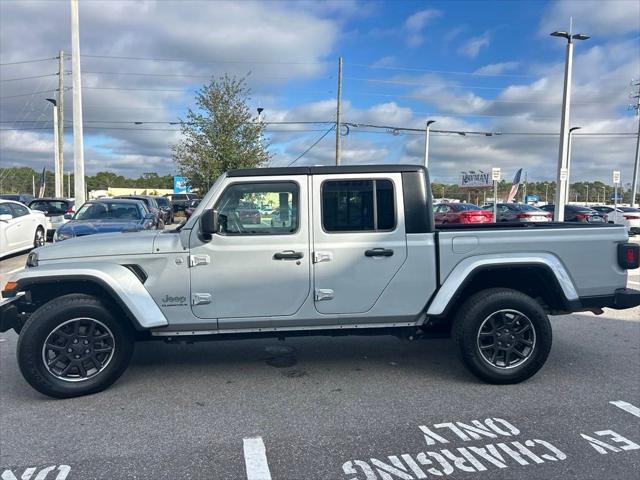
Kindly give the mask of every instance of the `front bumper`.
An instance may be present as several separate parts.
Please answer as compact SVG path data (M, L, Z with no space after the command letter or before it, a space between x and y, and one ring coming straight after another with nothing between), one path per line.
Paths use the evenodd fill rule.
M581 297L579 301L581 305L582 309L603 308L610 308L620 310L632 308L640 305L640 290L625 288L617 289L613 295L589 297Z
M4 298L0 299L0 333L13 329L18 333L22 326L22 321L20 317L20 310L18 310L17 305L25 294L25 292L18 292L15 296L8 298Z

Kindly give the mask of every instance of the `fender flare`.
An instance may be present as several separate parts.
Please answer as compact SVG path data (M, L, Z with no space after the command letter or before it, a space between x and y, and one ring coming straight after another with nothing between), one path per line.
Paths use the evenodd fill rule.
M101 263L57 264L44 265L33 268L28 268L18 273L12 278L18 285L14 292L28 290L28 286L47 283L63 284L70 281L80 281L94 283L106 291L129 316L138 330L167 326L168 321L139 278L128 268L119 264Z
M448 310L451 302L465 287L468 282L477 272L486 268L495 267L524 266L541 266L551 273L557 282L564 296L565 304L570 305L580 300L573 281L563 263L554 255L547 253L523 254L514 253L499 256L495 255L485 255L469 257L457 264L448 276L427 308L427 316L441 316Z

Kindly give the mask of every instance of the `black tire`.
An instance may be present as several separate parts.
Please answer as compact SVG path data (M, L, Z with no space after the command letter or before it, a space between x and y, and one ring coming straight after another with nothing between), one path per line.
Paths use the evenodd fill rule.
M464 364L477 377L487 382L497 384L512 384L521 382L531 377L544 365L552 346L552 330L548 317L538 302L529 296L518 291L504 288L496 288L481 291L473 295L464 303L455 316L452 331L452 336ZM518 350L519 355L515 355L514 350ZM504 322L500 327L495 325Z
M34 235L34 241L33 245L35 249L36 248L44 246L46 242L46 235L42 226L38 226Z
M17 356L19 367L24 377L31 386L41 393L54 398L68 398L95 393L103 390L115 382L127 368L134 348L134 333L128 319L116 319L98 298L84 294L69 294L50 301L39 308L32 314L21 330L17 347ZM68 379L72 376L68 373L66 380L54 375L45 364L44 344L62 325L74 325L72 321L79 318L88 319L88 326L93 321L96 325L101 323L113 340L109 340L112 349L109 358L100 369L96 368L96 372L84 379ZM80 348L71 344L71 340L67 339L64 347ZM90 347L97 348L93 338ZM83 365L97 365L91 362Z

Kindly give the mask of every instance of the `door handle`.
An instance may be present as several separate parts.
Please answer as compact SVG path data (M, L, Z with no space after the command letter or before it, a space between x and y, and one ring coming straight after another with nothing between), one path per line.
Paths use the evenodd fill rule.
M391 257L394 253L392 249L376 248L368 250L365 251L365 256L368 257Z
M304 256L303 252L288 251L285 251L281 252L277 252L273 255L273 259L276 260L291 260L300 259Z

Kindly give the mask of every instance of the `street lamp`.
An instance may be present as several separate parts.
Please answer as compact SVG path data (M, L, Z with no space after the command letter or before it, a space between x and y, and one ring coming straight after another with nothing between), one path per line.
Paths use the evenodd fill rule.
M559 222L564 221L564 206L567 193L567 170L568 132L571 89L573 46L573 40L586 40L591 37L583 34L573 34L571 24L569 32L561 31L556 31L549 34L552 36L565 38L567 40L562 112L560 137L559 154L557 173L554 216L555 220Z
M570 202L569 201L570 175L571 161L571 155L572 133L577 130L581 129L581 127L573 127L569 129L568 135L567 156L566 176L567 190L566 203Z
M429 120L426 122L425 137L425 147L424 158L425 168L428 168L429 142L430 132L430 127L434 122L435 124L435 120Z
M60 168L59 141L58 116L57 102L55 99L47 98L46 100L53 105L53 118L54 140L54 162L55 194L58 198L63 196L62 189L62 180Z

